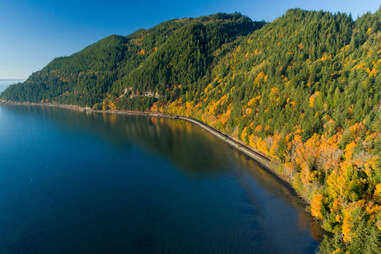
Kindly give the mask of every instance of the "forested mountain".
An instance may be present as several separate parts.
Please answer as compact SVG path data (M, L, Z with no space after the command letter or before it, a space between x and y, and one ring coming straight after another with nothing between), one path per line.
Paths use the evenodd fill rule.
M281 177L291 183L299 195L309 202L312 215L321 221L324 229L333 235L322 242L320 253L380 253L381 213L381 9L373 14L368 13L356 20L347 15L294 9L270 23L255 22L239 14L220 14L194 19L184 19L165 22L150 30L140 30L126 37L111 36L71 56L57 59L22 83L9 88L1 95L2 99L14 101L45 102L73 104L106 110L111 109L127 109L157 111L196 118L244 142L254 148L281 162L277 172Z
M188 87L195 84L210 72L210 67L215 57L216 51L226 44L232 43L237 37L246 35L263 26L264 22L255 22L239 14L218 14L195 19L189 18L165 22L149 30L140 30L126 37L113 35L102 40L69 57L57 58L40 71L32 74L23 84L12 87L3 94L4 98L21 101L31 101L35 102L46 101L93 107L96 103L102 103L104 99L111 96L116 97L129 93L127 97L143 93L158 93L162 95L166 94L171 99L177 98L182 92L175 88L181 84ZM124 106L135 104L135 100L124 101ZM143 102L146 108L153 99Z

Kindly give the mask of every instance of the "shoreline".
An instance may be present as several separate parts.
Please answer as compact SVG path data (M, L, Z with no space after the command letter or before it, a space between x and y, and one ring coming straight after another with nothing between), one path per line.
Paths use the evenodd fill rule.
M256 162L260 167L274 177L278 182L286 187L289 191L303 202L305 206L309 203L296 193L290 182L283 178L278 174L276 169L281 165L278 162L262 153L252 148L240 141L198 120L188 117L172 115L167 113L155 112L145 111L147 112L139 111L117 110L94 110L88 107L84 107L73 105L64 104L42 103L20 102L5 101L0 99L0 104L19 106L40 106L60 108L78 112L115 114L119 115L136 116L154 117L181 120L189 122L212 134L213 135L218 138Z

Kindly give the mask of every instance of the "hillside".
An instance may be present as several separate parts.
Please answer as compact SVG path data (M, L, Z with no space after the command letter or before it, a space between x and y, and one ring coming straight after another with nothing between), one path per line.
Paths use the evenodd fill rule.
M196 118L244 142L254 148L281 162L277 173L292 184L298 194L310 203L311 214L322 222L322 227L333 235L324 239L321 245L320 253L379 253L381 238L381 18L381 9L373 14L368 13L356 20L347 15L294 9L270 23L254 22L239 14L220 14L194 19L184 19L165 22L150 30L140 30L129 36L112 36L98 42L73 56L56 59L41 71L33 74L26 82L8 88L1 96L2 100L63 103L92 107L98 109L128 109L158 111Z
M194 19L190 18L165 22L149 30L140 30L126 37L113 35L102 40L69 57L57 58L40 71L32 74L24 83L10 88L2 96L7 99L36 102L45 101L80 105L93 107L96 103L101 103L109 95L116 97L122 95L127 95L146 92L151 93L158 93L163 96L167 90L173 90L181 83L188 86L194 85L205 75L209 72L210 67L214 60L216 50L221 48L221 46L232 42L239 36L244 36L261 27L264 22L255 22L239 14L218 14ZM173 97L173 92L167 95Z

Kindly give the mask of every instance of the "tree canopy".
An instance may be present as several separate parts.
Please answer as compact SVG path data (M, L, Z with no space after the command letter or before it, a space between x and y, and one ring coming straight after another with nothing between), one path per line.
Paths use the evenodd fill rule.
M380 253L381 211L381 9L372 14L368 13L354 21L348 14L292 9L271 23L255 22L240 14L218 14L204 17L179 19L168 21L148 30L140 30L128 36L110 36L69 57L57 58L40 71L32 74L25 82L9 87L0 97L5 100L72 104L106 110L122 109L156 111L192 117L206 123L281 162L277 174L292 184L298 194L309 202L312 215L322 222L323 229L331 233L332 237L324 239L320 249L320 253Z

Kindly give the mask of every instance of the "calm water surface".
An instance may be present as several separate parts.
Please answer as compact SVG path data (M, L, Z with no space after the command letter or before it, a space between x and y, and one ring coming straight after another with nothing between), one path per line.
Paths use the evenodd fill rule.
M288 190L250 160L210 134L189 123L177 120L81 113L42 107L0 106L0 253L41 253L45 254L66 253L147 253L217 253L315 253L318 243L319 231L299 202Z

